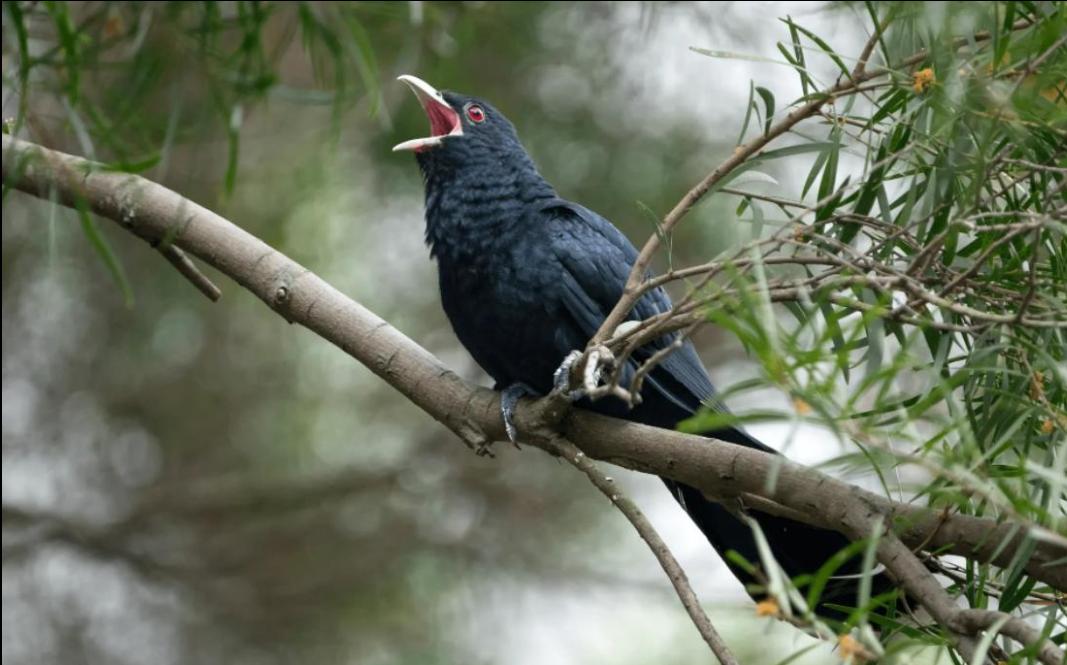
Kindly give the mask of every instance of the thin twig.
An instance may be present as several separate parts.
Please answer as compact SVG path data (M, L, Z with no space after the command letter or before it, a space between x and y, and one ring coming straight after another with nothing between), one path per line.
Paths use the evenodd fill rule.
M683 569L652 525L634 502L622 493L611 478L604 475L589 458L570 442L560 439L557 445L558 452L568 462L587 476L594 486L612 502L634 527L642 539L646 542L667 575L679 598L697 629L722 665L738 665L738 662L714 627L701 605Z
M953 618L957 629L967 633L976 634L982 631L994 630L1025 646L1035 650L1038 660L1045 665L1064 665L1064 654L1052 640L1046 638L1038 631L1021 619L1002 612L978 609L957 609Z
M212 301L218 301L222 292L209 278L205 276L180 248L174 245L172 237L164 242L149 242L152 246L159 250L166 260L199 291ZM89 200L83 186L79 185L76 180L71 180L72 188L63 192L64 197L60 202L75 208L78 204ZM49 162L49 166L55 170L60 169L61 165L55 162L56 154L45 150L25 153L27 159L43 159ZM98 164L86 160L85 166L88 173L92 169L100 168Z
M939 574L946 576L961 586L973 583L972 579L966 574L966 568L953 563L947 562L934 555L923 554L921 558L927 565L932 567ZM1067 608L1067 598L1051 594L1031 590L1027 595L1028 601L1023 601L1033 604L1056 605ZM996 598L1002 597L1005 585L991 580L986 580L983 593ZM917 548L912 548L914 552Z
M886 21L875 27L860 53L859 57L851 76L853 79L864 74L870 57L888 23L887 19Z
M201 272L182 250L172 244L165 244L157 248L166 259L190 282L203 294L212 301L218 301L222 293L218 286L213 283L208 277Z

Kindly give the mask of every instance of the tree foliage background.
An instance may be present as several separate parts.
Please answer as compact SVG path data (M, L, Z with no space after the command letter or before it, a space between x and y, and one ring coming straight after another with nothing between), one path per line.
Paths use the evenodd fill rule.
M1060 3L815 4L794 6L516 3L8 3L3 14L3 95L7 131L156 180L242 224L398 326L467 377L481 376L455 340L437 304L436 277L422 245L421 186L410 156L390 154L389 145L425 133L425 118L393 76L412 72L436 85L484 96L509 115L545 175L564 194L612 218L638 244L682 194L734 149L850 70L874 23L887 22L875 57L891 65L927 53L800 125L710 195L666 240L659 270L728 258L783 257L783 265L721 267L708 285L695 276L671 287L701 303L700 351L738 419L771 445L887 494L970 514L1013 517L1043 534L1065 534L1065 174L1067 134L1065 19ZM582 480L543 455L502 449L494 462L463 454L442 429L342 353L279 319L223 280L224 300L209 305L140 242L83 213L4 191L3 348L4 658L19 662L237 662L688 661L704 649L641 543ZM701 538L652 479L622 475L669 539L742 662L827 662L843 655L755 612ZM1006 570L946 558L933 562L962 603L1017 612L1063 643L1063 596L1027 577L1020 563ZM903 662L935 660L938 632L905 630L888 652ZM829 268L820 270L788 257L815 257Z

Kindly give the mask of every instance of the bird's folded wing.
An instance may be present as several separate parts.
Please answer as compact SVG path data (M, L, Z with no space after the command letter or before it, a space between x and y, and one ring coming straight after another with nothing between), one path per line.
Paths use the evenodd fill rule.
M553 216L553 251L562 269L561 302L586 338L593 336L621 296L631 268L637 257L637 250L611 223L586 208L564 201L560 201L543 212ZM689 413L695 412L703 402L713 396L714 390L692 344L687 340L681 347L669 355L648 378L650 388ZM640 320L671 310L671 301L663 289L655 289L640 299L627 319ZM640 359L674 341L673 335L654 340L636 356Z

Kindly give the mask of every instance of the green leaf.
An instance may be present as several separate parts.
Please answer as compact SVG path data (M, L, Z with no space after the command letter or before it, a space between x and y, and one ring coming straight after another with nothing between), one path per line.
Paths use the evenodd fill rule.
M805 54L800 41L799 33L795 25L789 22L789 27L791 42L794 49L794 57L798 66L797 71L801 78L802 93L806 96L816 87L809 74L806 68Z
M240 131L243 121L243 106L237 105L230 110L229 122L227 128L227 164L224 182L225 191L228 195L233 193L237 178L240 138Z
M752 239L756 240L762 237L764 224L764 214L761 207L757 201L750 201L750 205L753 215L753 221L751 235Z
M817 209L815 220L821 221L829 218L838 205L840 198L836 197L826 200L837 189L836 182L840 144L842 133L840 127L835 126L831 132L832 144L826 154L825 166L822 171L822 176L817 194L818 200L826 202Z
M735 59L761 63L784 65L794 67L793 63L787 61L783 61L756 55L748 54L690 46L689 49L696 53L710 57L722 59Z
M784 659L778 662L776 665L789 665L795 661L798 660L813 650L822 646L818 641L807 646L792 653Z
M865 125L867 129L873 128L883 120L905 108L912 95L911 91L906 89L898 89L888 92L888 98L884 101L880 100L877 109Z
M71 106L77 106L79 99L81 62L78 33L71 20L67 4L63 2L46 2L45 6L48 12L52 17L65 59L66 95Z
M701 434L748 424L764 422L777 422L786 417L780 412L772 410L754 410L742 415L705 409L700 411L692 417L682 421L678 424L677 429L682 432L694 434Z
M159 164L162 158L162 153L157 153L145 158L131 161L125 160L101 165L99 170L110 172L121 172L135 174L139 174L149 170Z
M28 33L24 21L23 14L18 2L7 2L2 5L8 12L15 30L18 53L18 85L17 89L18 109L15 124L6 133L17 135L26 117L27 106L29 98L29 78L32 64L28 44Z
M865 542L853 542L835 554L823 564L819 568L812 577L809 583L806 601L809 607L816 607L820 601L824 590L831 577L844 565L865 549Z
M806 179L802 191L802 197L806 197L809 190L816 179L821 172L825 164L829 157L829 153L835 149L834 144L828 142L820 150Z
M651 223L654 232L659 239L661 245L665 250L669 270L673 268L673 235L665 233L661 223L661 219L649 206L638 200L635 203L644 216Z
M764 87L757 86L755 90L759 95L763 101L765 110L764 115L764 135L768 134L772 124L775 111L775 99L773 93Z
M76 208L80 219L82 229L87 239L104 263L116 284L122 292L126 308L132 308L134 304L134 298L133 291L120 261L96 226L89 211L84 202L79 202Z
M731 184L735 186L743 184L756 183L761 183L776 186L780 186L779 181L769 174L756 170L752 168L748 168L732 180Z
M373 47L368 32L356 16L355 12L348 12L348 19L347 23L352 40L356 48L353 58L356 64L370 100L370 112L372 116L376 115L381 106L381 93L378 78L378 67Z
M754 92L755 88L754 84L750 81L748 100L746 106L746 110L744 119L736 144L740 145L744 142L744 138L748 128L751 118L752 112L754 108Z
M832 347L837 359L837 367L842 374L846 383L850 381L850 370L848 360L848 351L838 319L833 307L829 302L824 300L819 303L820 310L833 346Z
M792 29L794 28L802 33L818 46L838 67L845 76L850 75L850 71L835 51L821 38L809 30L795 23L791 18L787 17L786 19L778 19L784 22Z
M761 161L768 161L774 159L815 152L824 153L838 144L827 140L823 142L808 142L796 145L761 152L759 155Z

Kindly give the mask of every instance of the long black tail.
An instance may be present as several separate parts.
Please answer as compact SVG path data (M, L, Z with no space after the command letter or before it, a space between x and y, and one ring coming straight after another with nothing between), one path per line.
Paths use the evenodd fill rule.
M618 400L603 400L578 404L608 416L618 417L652 426L674 429L679 422L692 416L705 404L715 404L713 389L692 347L687 346L671 356L650 375L639 406L631 410ZM766 581L727 557L728 552L735 550L747 563L761 568L761 559L751 527L725 507L708 499L696 488L663 477L671 493L753 597L759 600L767 594L756 589ZM749 509L746 513L758 523L778 564L790 578L816 574L828 561L850 546L850 541L839 533ZM829 606L856 607L862 571L862 556L854 556L833 572L834 578L827 581L815 608L821 616L830 619L846 619L849 613ZM739 429L729 428L703 433L708 437L774 454L774 450ZM893 588L885 574L872 578L872 596L878 596Z
M726 553L732 550L758 569L762 568L761 559L751 527L722 505L706 498L700 490L664 477L664 482L675 498L753 597L758 600L767 595L760 590L766 581L730 559ZM850 541L841 534L785 518L749 509L745 512L758 523L778 564L790 578L816 574L824 564L850 545ZM820 595L816 609L820 615L830 619L845 620L849 613L831 606L856 607L863 557L858 553L836 569ZM730 430L709 434L715 438L766 451L773 451L740 430ZM872 595L878 595L892 589L892 583L882 574L876 574L872 582Z

